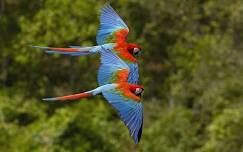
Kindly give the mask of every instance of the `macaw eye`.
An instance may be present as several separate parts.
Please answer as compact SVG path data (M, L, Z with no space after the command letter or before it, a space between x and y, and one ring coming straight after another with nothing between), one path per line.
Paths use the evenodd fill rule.
M141 96L144 90L143 88L136 88L135 91L135 95L137 96Z
M140 52L142 50L138 48L134 48L133 51L133 55L137 56Z

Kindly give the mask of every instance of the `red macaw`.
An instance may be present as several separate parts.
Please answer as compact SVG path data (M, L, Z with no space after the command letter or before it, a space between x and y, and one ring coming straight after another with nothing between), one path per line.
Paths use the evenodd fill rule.
M62 101L67 100L74 100L88 97L97 95L102 93L105 98L118 112L122 120L128 128L131 136L133 137L135 143L138 143L140 139L142 134L143 120L143 106L141 102L141 95L144 90L142 86L137 85L128 83L128 77L130 73L130 69L124 61L119 58L109 50L106 49L102 51L106 54L101 56L101 64L100 68L103 69L99 76L99 79L104 79L106 82L106 84L102 85L97 88L93 90L82 93L60 97L48 98L42 100L49 101L53 101L58 100Z
M100 26L96 39L98 45L96 46L87 47L71 46L71 48L64 48L44 47L34 46L32 47L44 49L47 53L54 53L70 55L75 56L81 56L90 54L95 53L100 53L102 57L106 53L102 50L109 50L114 54L121 59L127 64L130 69L130 72L128 78L128 82L133 84L137 84L138 82L139 75L138 70L138 66L136 56L140 53L141 49L141 47L136 44L126 42L126 38L129 32L129 30L127 26L124 22L119 16L113 9L110 5L105 5L101 11L100 22ZM99 85L103 85L107 83L102 79L98 79ZM103 70L101 66L98 75Z

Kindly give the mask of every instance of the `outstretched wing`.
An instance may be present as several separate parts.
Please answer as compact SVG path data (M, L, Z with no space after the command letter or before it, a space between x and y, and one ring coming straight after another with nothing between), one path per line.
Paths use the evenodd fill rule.
M118 56L111 50L113 50L113 46L111 45L106 45L104 48L103 46L101 52L100 50L101 58L101 64L99 68L98 75L98 82L100 86L111 83L116 83L118 78L117 79L118 75L125 75L125 73L128 74L126 82L134 84L137 84L139 76L138 67L137 63L131 64L133 63L127 63ZM128 71L124 73L124 70L121 69L125 69Z
M102 47L101 56L101 64L99 68L98 75L98 82L100 86L107 84L122 82L127 82L130 71L130 70L127 64L111 51L111 48L106 48Z
M129 30L127 26L117 13L114 10L110 5L106 5L102 8L101 12L100 21L100 27L98 33L96 37L96 40L99 45L107 43L115 43L118 39L121 41L125 41L126 38L128 33L129 33Z
M112 106L116 109L120 116L120 117L129 130L130 135L132 136L135 143L137 144L140 140L142 134L143 122L143 106L141 102L138 102L129 97L125 97L123 91L117 88L108 92L103 92L104 97L105 97Z
M128 64L128 66L130 70L128 78L128 82L134 84L138 84L139 77L139 73L138 64L136 63L132 63L134 64Z
M132 136L136 144L137 143L138 143L141 137L142 132L143 120L143 108L142 103L141 103L136 100L139 98L135 96L130 90L126 90L126 87L116 87L118 88L107 91L101 92L108 101L119 113L121 118L128 128L131 136ZM111 50L106 48L103 48L101 52L101 63L98 74L98 81L100 86L102 85L116 83L128 82L128 78L130 71L130 70L127 64L117 56L118 55L113 54Z

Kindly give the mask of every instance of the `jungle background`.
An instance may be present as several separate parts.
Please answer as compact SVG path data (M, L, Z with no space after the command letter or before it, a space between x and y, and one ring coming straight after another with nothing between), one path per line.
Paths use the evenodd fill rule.
M107 2L103 0L0 0L0 151L7 152L110 152L243 152L243 11L243 0L110 0L112 6L130 27L129 41L137 43L143 47L142 54L139 58L140 74L140 82L145 88L143 99L144 107L144 126L142 139L139 145L135 145L129 135L127 129L120 120L115 110L100 96L78 101L61 103L55 102L42 102L42 97L65 95L92 89L97 86L96 76L99 63L99 55L92 55L85 57L73 57L62 55L54 55L46 54L40 50L29 47L31 45L66 47L70 45L76 45L87 46L96 44L95 38L99 25L100 8Z

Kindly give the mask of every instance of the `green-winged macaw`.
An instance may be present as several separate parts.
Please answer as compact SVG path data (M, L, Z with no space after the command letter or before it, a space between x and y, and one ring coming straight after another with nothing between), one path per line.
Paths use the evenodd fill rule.
M100 21L100 27L97 34L96 39L98 45L89 47L70 46L70 48L62 48L46 47L34 46L32 47L44 49L47 53L54 53L70 55L75 56L81 56L95 53L99 53L104 56L106 52L102 51L105 50L109 50L127 64L130 70L130 72L128 78L128 82L133 84L137 84L139 76L138 67L136 56L140 53L141 49L139 45L131 43L126 43L126 38L129 32L129 30L127 26L124 22L114 10L110 5L106 5L102 8L101 12ZM102 79L98 79L99 85L103 85L107 83L107 82ZM98 75L102 72L103 68L101 65Z
M97 95L102 94L105 98L118 112L122 120L128 128L131 136L133 137L135 143L137 144L140 139L142 134L143 120L143 106L141 100L141 95L144 90L142 86L136 84L132 84L128 82L128 78L130 73L130 69L128 65L110 50L103 47L101 52L105 54L101 56L101 62L100 69L102 69L99 74L98 79L103 80L106 82L105 84L100 86L93 90L77 94L59 97L47 98L42 100L49 101L54 101L58 100L60 101L71 100L75 100L88 97Z

